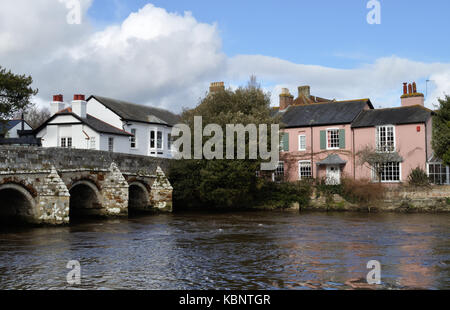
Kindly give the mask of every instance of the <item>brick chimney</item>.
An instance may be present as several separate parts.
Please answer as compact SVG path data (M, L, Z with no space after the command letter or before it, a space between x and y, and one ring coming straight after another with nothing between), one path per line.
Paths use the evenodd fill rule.
M417 86L415 82L411 83L413 84L403 83L403 94L401 97L401 106L410 106L417 105L424 106L424 95L421 93L417 92Z
M294 97L290 94L289 89L285 88L282 88L282 91L279 97L279 111L282 111L288 108L289 106L293 104Z
M72 103L72 112L82 118L86 118L87 103L85 99L85 95L79 94L75 94Z
M223 91L225 90L224 82L212 82L210 85L210 93L213 93Z
M310 87L309 85L305 85L303 86L299 86L298 89L298 97L304 96L304 98L305 96L308 100L310 96Z
M63 94L53 95L53 100L50 104L50 111L51 115L53 115L62 110L65 108L65 105L63 101Z

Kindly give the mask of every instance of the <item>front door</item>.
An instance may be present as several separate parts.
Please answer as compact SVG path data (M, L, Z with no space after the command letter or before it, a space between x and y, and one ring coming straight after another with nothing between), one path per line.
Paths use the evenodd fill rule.
M339 165L328 165L326 169L326 181L327 185L336 185L340 184L340 169Z

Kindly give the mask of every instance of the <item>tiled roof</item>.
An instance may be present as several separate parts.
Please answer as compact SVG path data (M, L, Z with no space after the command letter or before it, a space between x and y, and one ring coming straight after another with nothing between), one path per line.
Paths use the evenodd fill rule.
M357 99L359 100L343 101L337 101L322 103L309 104L294 106L290 106L284 111L272 110L272 115L281 115L281 121L287 128L339 124L351 123L361 112L368 104L371 109L373 107L369 99Z
M43 129L50 121L54 119L59 115L70 115L74 117L82 123L88 126L94 130L100 133L112 134L117 135L132 136L132 134L109 124L88 114L87 113L86 118L82 118L72 112L71 108L67 108L62 110L55 114L44 123L40 127L35 130L35 133L37 133Z
M179 122L179 116L170 112L166 110L157 108L123 101L104 97L95 95L94 95L90 97L89 96L88 101L92 98L94 98L101 103L118 115L124 120L135 121L149 123L154 123L167 125L172 126Z
M319 97L313 96L306 96L301 94L293 101L293 105L300 105L317 103L330 102L331 100Z
M353 128L368 127L383 125L387 125L391 124L394 125L404 124L423 123L427 122L432 115L433 111L418 105L412 106L382 109L366 110L361 113L355 120L352 125Z

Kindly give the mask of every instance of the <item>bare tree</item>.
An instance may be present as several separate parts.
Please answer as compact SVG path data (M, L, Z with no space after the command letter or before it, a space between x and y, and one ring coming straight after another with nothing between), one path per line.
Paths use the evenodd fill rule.
M37 107L35 104L25 110L24 111L24 118L27 123L34 129L38 128L41 124L43 124L46 120L50 118L51 114L48 108L41 108ZM22 112L18 112L14 114L14 118L19 119L21 118L22 114Z
M401 161L400 155L395 151L380 151L375 148L371 146L367 145L362 149L355 154L358 158L358 163L359 165L368 167L375 175L379 183L382 179L382 174L384 171L386 164Z

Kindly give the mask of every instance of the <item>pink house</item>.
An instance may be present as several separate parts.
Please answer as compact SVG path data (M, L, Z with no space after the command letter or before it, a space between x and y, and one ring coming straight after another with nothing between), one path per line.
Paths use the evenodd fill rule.
M274 178L283 178L289 182L306 178L325 178L328 184L338 184L343 176L355 179L377 179L376 175L369 166L361 164L357 154L361 150L367 147L377 152L389 153L390 162L382 164L381 182L394 184L406 181L412 169L419 167L429 172L430 176L437 175L435 183L449 183L449 168L432 161L433 155L431 147L432 111L424 107L424 96L416 91L415 83L409 85L409 90L405 82L400 107L384 109L375 109L369 99L364 99L340 101L330 100L310 95L309 86L300 86L297 100L285 88L280 96L280 107L274 109L274 115L280 115L284 128L280 145L281 149L279 166L274 174Z

